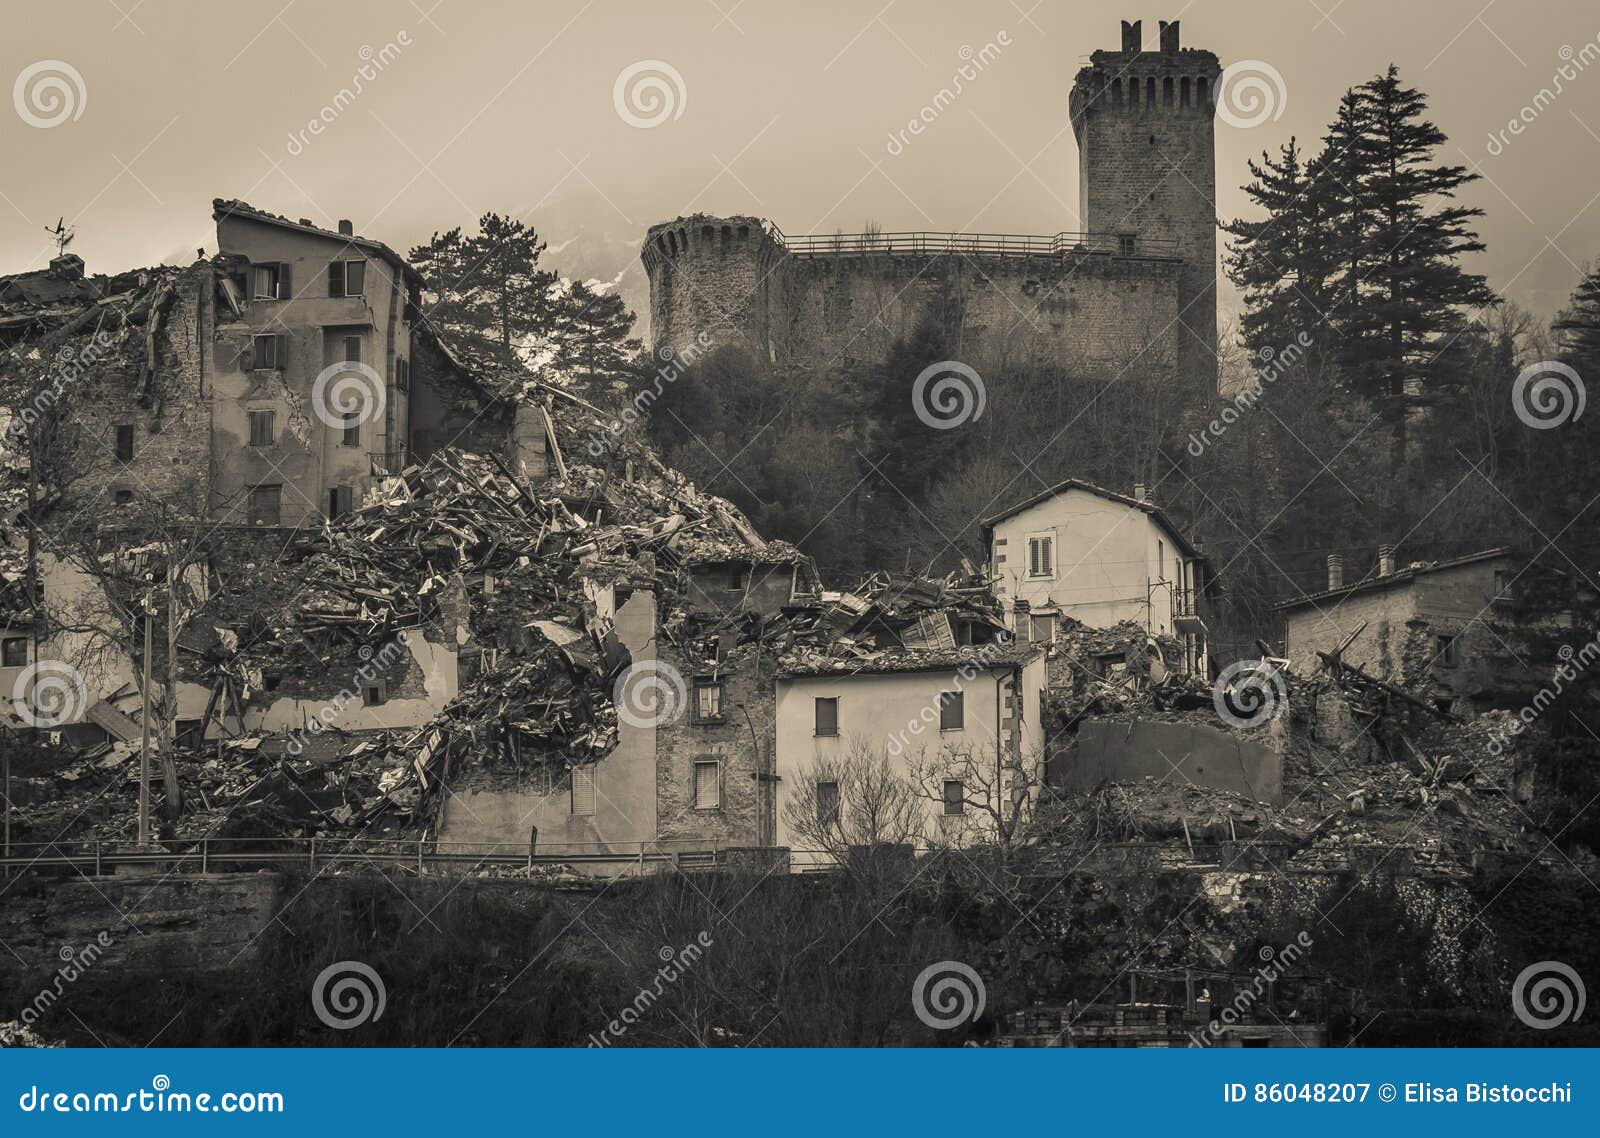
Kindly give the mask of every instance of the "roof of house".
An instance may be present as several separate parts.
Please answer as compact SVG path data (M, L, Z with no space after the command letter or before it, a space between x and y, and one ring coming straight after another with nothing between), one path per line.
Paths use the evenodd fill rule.
M1420 576L1485 561L1508 557L1513 553L1511 547L1496 547L1487 550L1450 559L1428 562L1414 562L1392 574L1367 577L1350 584L1296 597L1275 606L1277 610L1284 611L1356 593L1389 588L1410 583Z
M1070 490L1081 490L1124 505L1138 509L1149 515L1165 528L1186 556L1205 559L1204 555L1183 533L1162 508L1149 501L1118 493L1079 479L1067 479L998 513L982 519L980 523L987 544L989 535L996 524Z
M1046 651L1045 644L997 644L951 648L885 650L840 656L828 656L815 652L798 651L780 660L776 673L778 678L837 677L861 674L870 675L958 670L964 667L975 668L980 672L1025 664Z
M213 218L219 222L228 217L239 217L337 241L375 254L395 267L409 280L421 284L423 279L420 273L391 248L382 242L352 234L345 234L313 225L305 219L297 221L258 209L240 200L218 198L213 200Z

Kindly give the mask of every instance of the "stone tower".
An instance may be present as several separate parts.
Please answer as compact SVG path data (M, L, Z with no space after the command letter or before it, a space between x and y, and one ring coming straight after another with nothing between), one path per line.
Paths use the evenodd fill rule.
M1179 373L1207 396L1217 388L1216 329L1217 224L1215 198L1214 104L1221 68L1214 52L1180 48L1178 21L1160 21L1159 51L1142 50L1141 21L1123 22L1121 51L1095 51L1077 75L1068 104L1078 148L1082 227L1089 232L1124 234L1175 246L1184 261L1179 278Z
M763 358L771 358L769 317L778 283L775 264L785 253L767 221L751 216L719 217L699 214L650 227L641 254L650 283L652 329L655 349L694 353L693 344L705 349L740 344Z

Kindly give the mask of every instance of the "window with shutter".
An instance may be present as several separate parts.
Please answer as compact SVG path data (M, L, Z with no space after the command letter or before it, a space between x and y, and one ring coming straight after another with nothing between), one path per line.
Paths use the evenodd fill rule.
M347 362L359 363L362 358L362 338L358 336L344 336L343 341L343 359Z
M720 809L720 762L714 759L694 762L694 808L699 810Z
M396 373L395 384L398 391L409 391L409 360L405 358L399 358L396 362Z
M278 264L278 284L277 299L282 300L289 300L294 298L292 283L292 265L288 262L283 262Z
M130 424L123 424L116 427L115 440L115 450L116 458L122 462L131 462L134 456L134 426Z
M576 816L593 816L595 811L596 796L594 778L594 770L592 766L573 767L571 774L571 815Z
M834 781L819 781L816 785L817 822L825 827L837 825L840 819L840 803L839 784Z
M964 783L960 780L943 780L943 813L947 816L957 816L965 813L965 800Z
M361 446L360 433L360 416L358 411L345 414L344 421L342 445L349 447L357 447Z
M964 694L959 691L945 691L939 695L940 719L940 727L941 731L958 730L964 729Z
M276 263L253 265L254 286L252 296L255 300L275 300L279 298L280 266Z
M248 412L250 434L250 445L259 447L272 446L275 442L275 412L271 410L252 410Z
M838 732L838 697L817 697L815 701L815 735L820 736L836 736Z
M352 297L363 296L364 287L365 261L356 260L345 263L346 273L344 295Z
M287 335L256 335L253 341L249 366L253 369L263 369L283 370L287 353Z
M695 680L695 707L694 712L696 721L703 723L715 723L723 721L723 685L719 680Z
M329 264L328 281L328 294L330 298L341 298L345 296L345 267L343 262L336 261Z
M1043 533L1028 536L1028 574L1030 578L1053 578L1055 574L1054 565L1054 534Z

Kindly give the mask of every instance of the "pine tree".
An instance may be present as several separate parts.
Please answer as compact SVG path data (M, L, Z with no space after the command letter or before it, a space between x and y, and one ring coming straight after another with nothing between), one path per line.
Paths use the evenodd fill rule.
M550 322L549 294L558 277L538 264L546 246L537 233L520 221L490 212L480 218L478 234L466 237L459 228L433 236L429 243L412 249L409 260L426 280L424 315L428 323L505 363L529 362L529 354Z
M1562 352L1579 371L1592 376L1600 375L1600 263L1587 271L1575 290L1568 307L1562 311L1552 327L1563 339Z
M615 292L597 290L579 280L568 280L555 290L550 298L550 322L545 334L549 355L549 366L560 376L601 382L627 380L633 377L632 363L640 346L640 340L628 338L636 317Z
M1442 348L1464 325L1463 309L1498 303L1482 276L1466 272L1459 263L1461 255L1485 249L1469 223L1484 214L1481 209L1451 204L1459 188L1478 178L1464 167L1434 163L1434 151L1446 141L1445 133L1425 117L1427 102L1422 92L1402 85L1394 65L1356 91L1365 109L1361 133L1352 150L1359 158L1359 181L1347 188L1359 199L1367 249L1359 278L1341 309L1346 380L1360 393L1375 400L1392 425L1396 464L1405 458L1406 379L1416 378L1425 392L1443 387L1449 378L1435 363Z

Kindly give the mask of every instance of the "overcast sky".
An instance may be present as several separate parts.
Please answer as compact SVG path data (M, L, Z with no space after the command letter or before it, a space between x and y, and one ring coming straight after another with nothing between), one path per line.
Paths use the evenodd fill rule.
M470 223L484 210L528 212L551 243L553 266L591 277L626 272L625 295L642 295L636 246L649 223L696 211L765 215L787 232L856 230L869 218L886 228L1047 234L1079 227L1075 148L1065 102L1073 75L1091 50L1117 47L1121 17L1142 17L1147 47L1155 48L1157 19L1180 17L1185 45L1213 49L1224 63L1259 60L1283 77L1279 117L1248 127L1217 123L1219 207L1224 216L1241 212L1245 158L1292 135L1319 137L1341 91L1393 63L1428 95L1453 161L1475 164L1486 177L1468 192L1488 213L1480 228L1490 248L1474 265L1509 297L1549 316L1600 249L1600 60L1583 69L1584 48L1600 53L1600 10L1592 1L1198 0L1145 10L1093 0L895 0L519 0L289 0L246 5L135 0L68 0L6 13L0 65L14 104L0 113L0 272L43 266L53 250L44 229L65 214L91 272L190 259L196 247L216 248L209 201L220 195L331 226L338 217L403 251L435 230ZM999 53L920 137L893 148L889 139L950 83L964 56L995 43ZM665 121L642 126L650 107L617 109L617 78L639 63L632 85L664 77ZM1533 106L1569 55L1577 75L1551 104ZM337 106L368 54L370 79L355 100ZM1489 137L1519 115L1532 121L1493 146ZM309 121L333 120L312 136Z

